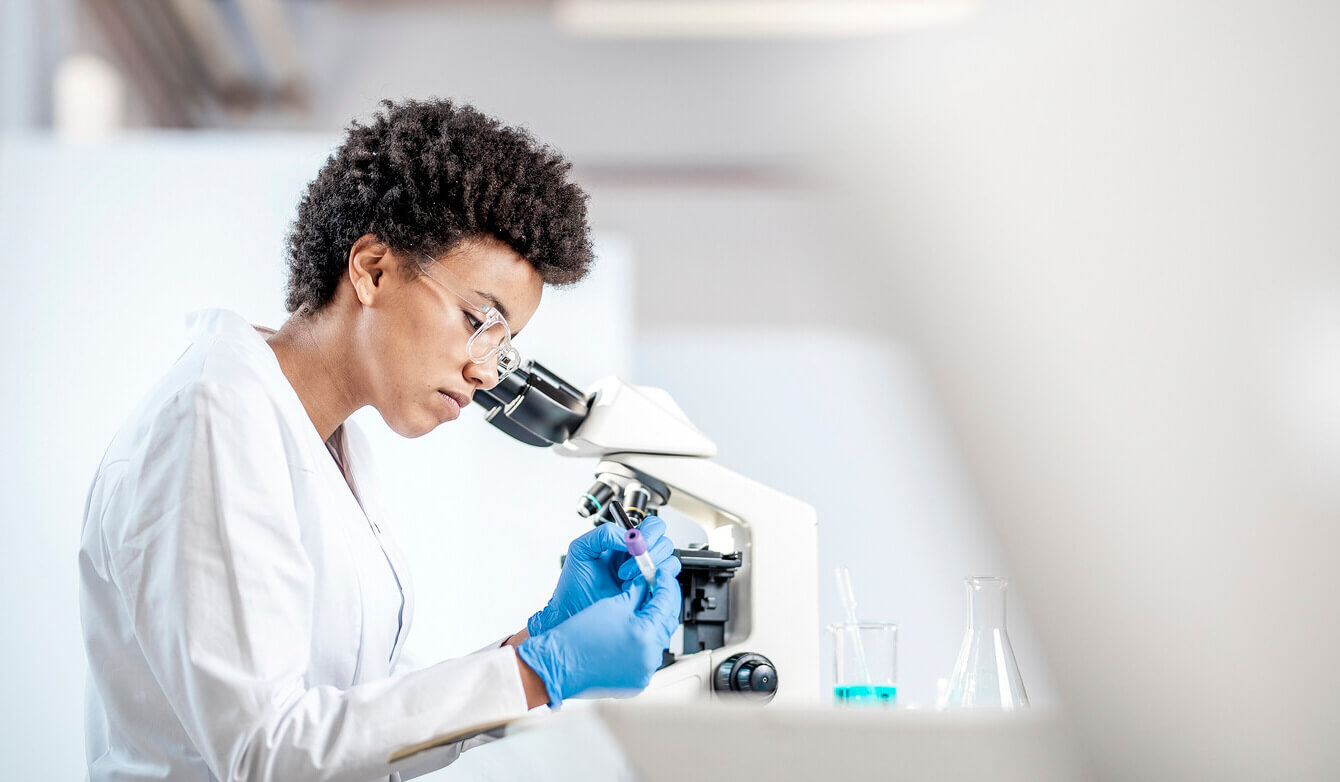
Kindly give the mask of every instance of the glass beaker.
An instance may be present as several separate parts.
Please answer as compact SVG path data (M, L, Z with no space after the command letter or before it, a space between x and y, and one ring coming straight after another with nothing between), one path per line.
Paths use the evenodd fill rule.
M833 636L835 682L834 697L837 705L862 705L891 706L896 703L897 624L866 622L837 622L829 625L827 629Z
M997 577L974 577L965 579L968 599L968 625L946 695L940 706L949 709L988 708L1011 710L1028 707L1028 699L1005 626L1005 596L1007 580Z

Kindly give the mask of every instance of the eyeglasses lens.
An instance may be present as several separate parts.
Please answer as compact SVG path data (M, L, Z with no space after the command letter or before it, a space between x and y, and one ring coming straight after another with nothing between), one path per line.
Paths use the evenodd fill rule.
M471 340L470 350L471 358L478 361L486 358L489 354L497 351L506 343L510 343L506 326L502 323L492 323L477 331Z

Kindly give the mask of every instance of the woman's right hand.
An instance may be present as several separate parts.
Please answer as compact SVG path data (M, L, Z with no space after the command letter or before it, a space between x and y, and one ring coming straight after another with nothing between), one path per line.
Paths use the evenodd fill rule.
M532 636L541 634L602 599L620 594L625 583L639 574L636 562L628 556L622 526L612 522L606 522L573 540L570 545L553 595L545 608L531 616L527 622L527 629ZM657 567L673 557L674 543L665 535L666 523L658 517L650 515L638 527L648 547L648 553Z
M662 656L679 622L682 598L677 576L681 566L678 558L670 557L657 568L655 592L645 600L648 585L640 576L628 582L620 594L599 600L551 629L523 641L517 648L518 657L544 681L552 706L581 693L632 694L645 688L662 661Z

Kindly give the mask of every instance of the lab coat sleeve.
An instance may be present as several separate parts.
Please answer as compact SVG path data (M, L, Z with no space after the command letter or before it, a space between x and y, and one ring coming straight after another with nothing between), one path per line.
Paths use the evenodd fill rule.
M465 751L497 740L506 736L503 729L483 732L451 745L430 751L426 751L415 757L415 762L400 769L402 780L408 780L431 772L448 764ZM503 647L513 634L509 634L472 653L477 654L491 652ZM548 706L540 706L540 710L548 711Z
M392 664L392 673L395 674L419 670L428 666L435 661L424 656L408 644L401 652L399 656ZM499 649L512 635L510 634L470 653L475 654Z
M365 780L387 776L421 757L390 765L389 756L398 749L480 724L524 715L526 704L514 651L504 647L345 689L307 685L314 595L312 567L302 545L284 442L273 405L261 387L199 383L180 391L163 406L147 436L126 518L112 546L116 583L149 666L190 739L216 777L222 780ZM459 745L433 752L444 765L460 753Z
M502 738L504 729L496 729L474 735L464 740L421 752L397 766L402 781L412 779L438 770L454 761L465 751Z

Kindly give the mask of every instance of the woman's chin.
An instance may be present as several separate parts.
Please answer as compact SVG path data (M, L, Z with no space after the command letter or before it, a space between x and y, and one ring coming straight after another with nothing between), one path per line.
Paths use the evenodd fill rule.
M419 438L429 433L443 423L441 419L429 411L420 411L418 415L402 417L397 417L393 421L383 415L383 420L391 430L400 436L409 439Z

